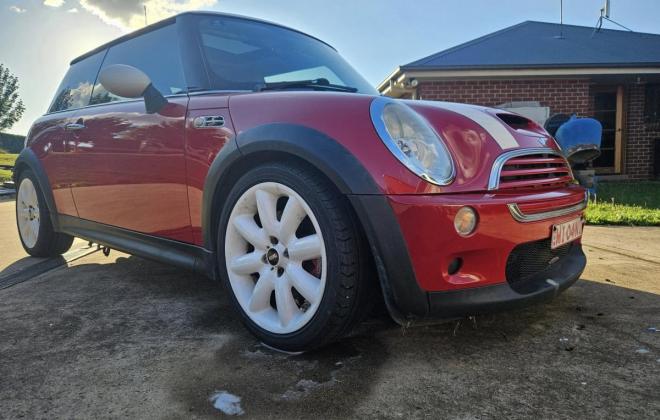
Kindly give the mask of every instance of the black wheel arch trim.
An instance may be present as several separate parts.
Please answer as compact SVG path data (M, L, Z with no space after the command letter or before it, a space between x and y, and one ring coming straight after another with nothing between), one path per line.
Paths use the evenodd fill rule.
M282 154L294 156L307 162L327 176L343 194L382 194L381 190L368 172L356 158L341 144L323 133L308 127L290 124L274 123L256 127L239 133L233 141L227 143L220 151L210 166L204 185L202 212L202 227L205 248L215 250L213 231L213 207L216 203L218 187L222 187L223 180L231 179L231 174L245 165L251 165L267 154Z
M204 183L202 201L201 225L203 238L203 243L205 248L212 251L215 250L215 239L213 233L213 215L214 205L222 187L227 187L227 179L230 178L233 166L241 160L242 156L234 139L225 144L215 158L210 166Z
M249 155L254 152L275 150L297 156L307 161L327 176L343 194L383 194L382 190L378 187L372 177L355 156L336 140L319 131L305 126L279 123L274 123L256 127L241 133L237 137L237 143L242 155Z
M35 176L47 206L52 225L55 231L59 231L60 227L57 209L48 177L41 162L34 152L29 148L25 148L20 153L15 162L14 167L13 179L17 188L20 174L25 168L30 169Z
M212 250L216 249L214 229L214 206L219 206L217 194L222 195L223 182L230 184L233 177L241 176L240 169L259 162L259 156L276 153L293 156L306 162L325 175L349 200L367 237L388 309L392 317L399 323L408 324L410 320L427 314L429 307L427 294L418 287L405 241L388 200L367 170L344 146L334 139L312 128L290 124L274 123L256 127L239 133L233 142L226 143L211 165L204 186L202 214L202 227L205 249Z
M410 325L418 318L425 317L429 311L429 305L427 293L419 287L410 258L405 240L391 206L386 196L382 195L351 195L349 198L367 237L371 249L387 308L389 313L396 322L404 326Z

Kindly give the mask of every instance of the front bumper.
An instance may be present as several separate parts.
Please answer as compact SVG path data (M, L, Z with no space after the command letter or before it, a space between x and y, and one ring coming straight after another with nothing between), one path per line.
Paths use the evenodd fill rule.
M390 314L400 323L407 323L416 318L453 318L483 313L532 303L551 298L575 282L584 270L586 262L579 240L574 242L569 251L545 266L545 261L522 281L512 277L507 264L512 253L517 246L548 240L553 225L582 216L582 210L562 213L555 217L527 222L516 221L508 204L517 203L527 212L541 212L559 204L565 207L584 198L584 190L574 185L561 190L539 193L511 194L476 194L397 196L354 196L350 197L368 237ZM453 217L464 204L473 207L479 214L479 225L475 233L466 238L458 236L453 227ZM461 258L463 263L458 273L449 274L448 265L455 258Z
M516 290L508 283L502 283L495 285L463 290L458 290L446 292L428 292L429 306L429 312L433 317L444 318L448 319L506 310L542 302L553 298L578 280L586 265L586 258L579 244L575 244L567 255L547 269L528 279Z

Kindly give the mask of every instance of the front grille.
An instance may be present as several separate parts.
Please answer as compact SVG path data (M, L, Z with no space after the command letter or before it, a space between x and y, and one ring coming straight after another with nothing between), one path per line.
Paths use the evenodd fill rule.
M573 243L569 243L555 249L551 249L551 238L521 244L515 247L510 254L507 260L506 269L506 278L508 283L513 286L519 285L525 282L535 275L550 267L550 263L555 264L570 252Z
M565 185L572 181L572 177L568 164L564 158L556 155L540 153L513 157L505 162L500 173L499 184L499 189L512 189L535 188L556 187L561 185Z

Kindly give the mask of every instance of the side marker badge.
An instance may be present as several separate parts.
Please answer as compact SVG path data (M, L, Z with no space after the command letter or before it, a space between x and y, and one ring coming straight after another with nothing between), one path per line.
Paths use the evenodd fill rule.
M198 116L193 121L193 126L196 128L212 128L223 127L225 123L224 116Z

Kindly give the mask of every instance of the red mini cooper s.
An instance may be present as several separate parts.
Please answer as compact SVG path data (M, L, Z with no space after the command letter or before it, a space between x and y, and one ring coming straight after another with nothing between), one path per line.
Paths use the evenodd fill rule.
M311 36L275 24L236 16L201 12L181 14L115 40L73 60L46 114L34 123L16 165L16 217L22 245L29 254L42 257L62 254L77 236L122 251L196 270L222 282L247 328L267 345L290 351L312 349L342 337L367 314L371 304L382 298L393 319L406 326L424 318L451 319L533 303L555 296L578 279L587 262L580 246L586 192L573 182L572 173L553 138L536 123L508 111L451 103L396 100L380 96L331 46Z

